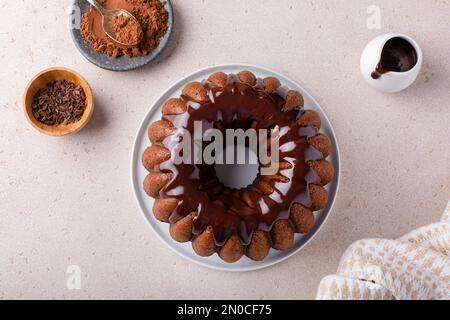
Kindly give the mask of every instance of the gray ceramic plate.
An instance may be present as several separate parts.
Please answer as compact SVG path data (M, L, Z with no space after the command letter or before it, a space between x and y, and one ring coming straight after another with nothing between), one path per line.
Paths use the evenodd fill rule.
M158 47L147 56L130 58L130 57L123 56L119 58L113 58L101 53L98 53L92 49L90 45L82 38L79 28L71 28L70 30L74 43L85 58L95 65L101 68L113 71L127 71L139 68L147 64L156 58L164 49L167 45L170 39L173 27L173 22L174 18L172 5L170 1L166 0L165 7L169 15L168 20L168 29L165 35L161 40ZM79 11L81 15L89 8L89 3L84 0L73 0L72 4L75 9L75 13L76 15ZM73 19L72 15L69 19Z
M139 128L135 141L132 154L131 166L132 184L137 201L142 212L160 239L179 255L195 263L209 268L228 271L249 271L264 268L278 263L287 259L302 249L319 231L325 222L331 211L337 195L340 177L340 159L338 145L331 123L318 103L300 84L278 73L262 67L245 64L231 64L206 68L185 77L170 87L150 106L149 110ZM228 264L223 261L215 254L211 257L203 258L195 254L190 243L177 243L170 236L168 224L157 221L152 213L153 200L146 195L142 187L144 179L148 173L141 163L141 156L143 152L150 144L147 134L147 129L152 122L161 119L161 107L167 99L179 96L184 85L192 81L201 81L205 79L211 74L218 71L222 71L226 73L236 73L243 70L249 70L259 77L275 76L285 85L291 89L300 91L304 95L306 108L315 110L320 113L322 120L322 131L330 137L333 145L333 153L328 159L333 163L336 173L336 177L327 187L330 196L327 208L314 213L316 222L314 229L307 235L296 234L294 246L289 251L277 251L272 249L265 260L256 263L244 256L237 263Z

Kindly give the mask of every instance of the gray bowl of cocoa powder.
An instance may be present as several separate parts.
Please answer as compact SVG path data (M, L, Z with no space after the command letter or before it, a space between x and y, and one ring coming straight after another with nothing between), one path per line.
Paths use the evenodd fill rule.
M161 26L151 26L146 30L159 27L159 33L157 33L145 43L141 44L140 48L126 49L112 47L110 43L98 35L99 31L98 22L99 16L86 0L72 0L72 12L69 16L69 25L72 38L77 48L86 59L95 65L101 68L112 71L130 71L144 66L154 60L166 47L171 37L174 17L172 5L170 0L160 1L162 3L167 14L167 22L164 18L164 24L168 24L161 35ZM139 7L140 0L99 0L108 8L122 8L127 10L137 16L138 20L143 21L149 11ZM90 19L83 19L84 14L90 14Z

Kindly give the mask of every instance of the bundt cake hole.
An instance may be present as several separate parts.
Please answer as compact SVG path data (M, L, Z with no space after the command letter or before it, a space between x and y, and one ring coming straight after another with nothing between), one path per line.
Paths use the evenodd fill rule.
M258 175L259 171L259 164L257 155L254 151L244 145L238 144L227 146L223 151L217 155L217 159L224 159L229 153L233 153L235 156L234 164L215 164L214 168L215 170L216 176L223 185L231 189L243 189L254 183L254 182ZM237 161L237 156L244 157L241 161ZM246 162L243 164L238 164L238 163Z

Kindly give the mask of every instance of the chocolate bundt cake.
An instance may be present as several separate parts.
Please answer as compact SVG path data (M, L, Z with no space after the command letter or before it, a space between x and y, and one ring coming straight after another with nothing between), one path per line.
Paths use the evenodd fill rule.
M231 263L236 262L244 255L255 261L260 261L266 258L271 248L278 250L288 250L293 246L295 233L307 234L313 229L315 221L314 212L327 207L328 193L324 187L334 179L334 167L326 159L332 152L331 140L321 132L321 120L319 114L312 110L304 110L304 98L299 92L286 89L274 76L259 80L250 71L242 71L236 75L219 72L213 74L205 81L188 83L184 88L180 97L169 99L162 107L162 119L151 124L148 133L152 145L143 152L142 162L149 173L144 182L144 190L151 197L155 198L153 213L156 219L170 224L170 235L178 242L192 242L193 250L200 256L206 257L216 253L225 261ZM171 151L180 140L178 134L180 127L193 133L195 121L200 121L223 132L227 129L280 129L278 171L271 175L259 174L253 183L247 187L239 190L228 188L216 177L214 165L200 164L175 164L171 159Z

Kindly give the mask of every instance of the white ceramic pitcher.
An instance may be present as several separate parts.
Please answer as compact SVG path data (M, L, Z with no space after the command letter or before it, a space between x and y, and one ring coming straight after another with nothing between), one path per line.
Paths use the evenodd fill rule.
M421 49L415 40L408 36L403 34L391 33L378 36L367 45L362 54L360 64L362 75L369 85L383 92L393 93L401 91L410 86L416 79L420 72L423 61L423 54ZM402 72L397 72L391 71L384 74L377 79L372 78L372 74L376 69L380 61L383 50L388 41L394 38L402 38L411 44L415 50L417 55L417 62L413 68L408 71Z

